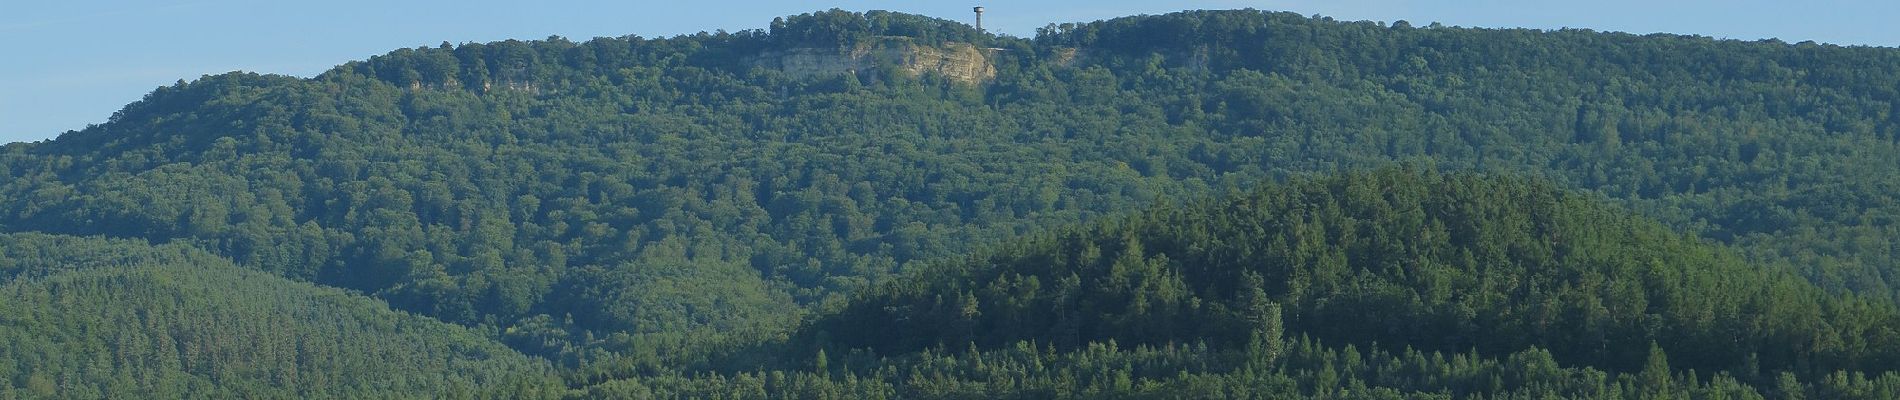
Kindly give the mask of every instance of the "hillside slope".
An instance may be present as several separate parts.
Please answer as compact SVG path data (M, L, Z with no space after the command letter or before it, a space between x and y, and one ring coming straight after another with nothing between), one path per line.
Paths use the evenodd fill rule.
M174 246L144 248L127 242L26 235L0 235L0 260L32 269L55 260L83 260L96 251L107 249L115 259L147 261L76 266L41 276L0 283L0 397L100 398L333 397L543 398L560 395L563 388L546 363L526 357L467 329L396 311L375 300L238 268L207 254Z

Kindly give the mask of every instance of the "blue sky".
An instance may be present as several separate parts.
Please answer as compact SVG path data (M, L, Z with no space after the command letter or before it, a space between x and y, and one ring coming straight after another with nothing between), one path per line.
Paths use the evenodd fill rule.
M763 27L774 17L836 7L856 11L884 9L966 20L976 2L870 1L847 0L824 3L748 0L716 1L554 1L514 2L474 0L284 2L271 0L7 1L0 3L0 80L0 142L41 140L106 119L114 111L162 84L236 70L308 77L339 64L404 47L511 39L537 39L558 35L574 39L633 34L652 37L725 29L731 31ZM1036 28L1052 22L1072 22L1191 9L1253 8L1325 15L1348 20L1407 21L1478 27L1583 28L1641 33L1668 32L1740 39L1780 38L1790 42L1809 40L1838 44L1900 46L1900 27L1887 20L1900 14L1900 2L1884 1L1638 0L1556 1L1530 0L1289 0L1213 1L1063 0L1059 1L985 1L985 26L1009 35L1031 36Z

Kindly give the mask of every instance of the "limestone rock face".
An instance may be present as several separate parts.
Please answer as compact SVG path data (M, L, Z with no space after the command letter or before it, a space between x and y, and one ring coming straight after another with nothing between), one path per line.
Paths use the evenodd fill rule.
M938 45L922 45L905 38L888 37L866 40L846 48L796 48L764 52L752 60L753 64L767 68L774 68L795 76L825 76L884 68L896 68L915 75L933 73L954 81L970 84L986 83L994 78L996 73L989 51L967 43L945 43Z

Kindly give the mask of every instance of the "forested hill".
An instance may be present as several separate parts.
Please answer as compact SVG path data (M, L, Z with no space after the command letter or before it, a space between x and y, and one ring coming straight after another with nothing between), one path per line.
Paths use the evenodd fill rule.
M1302 179L1243 196L1165 208L1033 237L975 256L941 262L871 292L812 327L842 348L871 348L899 354L935 347L1002 347L1026 340L1068 350L1090 343L1115 342L1125 346L1197 343L1277 354L1284 338L1299 335L1377 348L1476 353L1501 358L1513 352L1541 347L1561 364L1635 373L1660 350L1674 367L1751 377L1785 372L1814 377L1841 370L1891 371L1900 361L1900 316L1891 304L1836 298L1781 270L1750 265L1729 252L1605 207L1596 200L1537 182L1383 169L1316 180Z
M1306 176L1414 160L1431 168L1527 176L1606 198L1664 226L1730 247L1761 271L1783 271L1819 288L1803 297L1885 308L1900 299L1894 259L1899 244L1900 50L1581 31L1490 30L1339 21L1260 11L1197 11L1051 26L1032 39L989 35L952 21L896 13L831 11L775 19L768 29L677 36L493 42L402 49L305 78L232 73L162 87L97 125L49 141L0 147L0 231L119 238L201 249L245 269L362 293L403 310L470 328L561 366L572 388L607 380L660 391L726 386L680 376L805 367L768 350L801 338L801 327L916 262L970 254L1019 237L1142 209L1162 199L1206 198ZM1558 361L1593 353L1606 369L1628 364L1630 348L1580 350L1548 346ZM1823 379L1826 363L1789 379ZM1426 347L1454 352L1471 343L1443 341ZM1009 331L983 344L1039 336ZM1673 357L1678 339L1655 339ZM1508 344L1546 345L1529 336Z
M896 397L928 397L973 390L999 397L1396 398L1884 398L1900 393L1900 376L1892 372L1900 355L1900 315L1891 303L1833 296L1783 270L1751 265L1721 246L1690 238L1608 206L1599 197L1571 192L1537 180L1388 168L1292 182L1234 196L1161 207L1023 238L971 256L939 259L865 293L807 326L799 340L819 373L845 373L890 386Z

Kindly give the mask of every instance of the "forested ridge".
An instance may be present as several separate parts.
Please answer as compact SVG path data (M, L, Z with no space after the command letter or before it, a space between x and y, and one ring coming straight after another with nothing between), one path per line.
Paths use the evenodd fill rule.
M391 352L500 356L474 364L373 361L388 371L262 358L359 385L288 383L270 370L127 362L108 369L17 352L0 361L1 396L91 397L143 392L245 396L412 396L423 391L509 397L1081 397L1892 398L1896 389L1900 181L1900 50L1599 32L1476 29L1359 22L1258 11L1197 11L1048 26L1032 38L988 35L956 22L898 13L830 11L775 19L768 29L675 36L507 41L403 49L339 66L310 79L232 72L160 88L99 124L46 141L0 147L0 269L12 314L25 315L61 296L95 297L101 320L4 319L0 331L119 322L157 311L176 318L143 323L240 328L313 301L263 293L307 291L324 306L297 316L334 323L340 338L381 336L375 318L461 325L399 330L423 345L336 357L372 359ZM872 57L841 73L797 73L768 58L853 53L872 43L906 43L905 51L975 45L995 73L975 82ZM136 335L84 329L52 342L86 358ZM286 330L232 328L249 337L288 338ZM106 297L122 284L140 296ZM225 286L280 289L203 292Z

